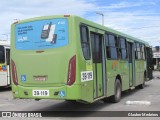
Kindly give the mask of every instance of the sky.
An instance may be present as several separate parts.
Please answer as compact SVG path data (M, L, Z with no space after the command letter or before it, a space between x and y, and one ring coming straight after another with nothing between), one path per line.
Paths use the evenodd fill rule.
M10 32L11 24L17 20L21 20L29 18L44 16L53 15L64 15L68 14L72 15L76 15L97 23L102 25L102 16L97 14L96 13L96 12L100 12L104 14L104 25L111 28L132 36L143 40L149 42L151 46L160 46L160 11L159 7L160 3L160 0L23 0L0 0L0 40L10 40Z

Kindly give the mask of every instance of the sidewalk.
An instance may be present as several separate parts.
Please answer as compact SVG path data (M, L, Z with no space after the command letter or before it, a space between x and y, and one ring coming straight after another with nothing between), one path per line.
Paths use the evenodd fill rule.
M153 71L153 80L155 78L160 79L160 71Z

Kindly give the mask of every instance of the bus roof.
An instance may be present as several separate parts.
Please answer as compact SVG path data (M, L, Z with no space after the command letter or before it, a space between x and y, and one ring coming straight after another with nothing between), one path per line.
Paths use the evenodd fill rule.
M0 45L5 46L10 46L10 41L4 40L0 40Z
M90 21L78 16L72 15L54 15L50 16L45 16L32 18L18 21L12 24L22 23L32 21L46 19L61 18L68 18L66 17L70 18L70 17L74 18L79 19L86 24L93 26L106 31L113 33L126 38L132 41L140 42L146 45L147 46L149 46L149 43L145 41L131 36L126 34L113 29L105 26L103 26L97 23Z
M126 34L113 29L105 26L103 26L99 24L93 22L80 17L79 18L83 21L85 21L85 23L96 26L96 27L106 31L109 32L113 33L126 38L133 41L140 42L148 46L149 46L149 43L145 41L131 36Z

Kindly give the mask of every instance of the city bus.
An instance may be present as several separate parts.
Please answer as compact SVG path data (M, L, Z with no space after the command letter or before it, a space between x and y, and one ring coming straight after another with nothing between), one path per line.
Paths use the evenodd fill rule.
M10 79L10 44L9 42L4 40L0 40L0 87L10 87L10 82L11 84Z
M71 101L76 101L84 103L92 103L99 100L115 102L119 102L121 98L121 93L124 91L135 88L135 87L144 88L145 82L146 81L152 78L147 75L152 71L147 69L147 61L151 59L147 52L150 51L150 47L148 43L112 29L87 20L77 16L67 15L60 15L56 16L49 16L33 18L20 21L13 23L11 27L11 60L12 90L14 98L31 99L39 100L42 99L51 99Z

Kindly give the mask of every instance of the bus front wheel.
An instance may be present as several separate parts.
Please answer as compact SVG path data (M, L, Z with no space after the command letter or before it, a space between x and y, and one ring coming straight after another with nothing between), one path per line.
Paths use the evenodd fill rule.
M115 95L111 96L110 101L114 103L116 103L120 101L121 97L121 92L122 88L121 83L119 79L116 79L114 87L114 94Z

